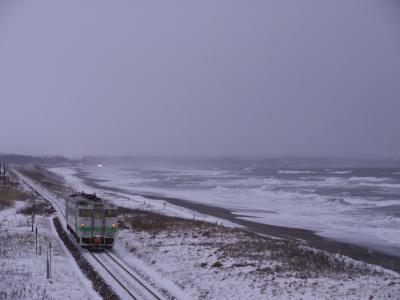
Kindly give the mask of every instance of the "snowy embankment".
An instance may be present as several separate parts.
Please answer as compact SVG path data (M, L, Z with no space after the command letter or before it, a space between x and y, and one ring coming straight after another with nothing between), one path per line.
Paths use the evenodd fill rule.
M148 274L156 274L159 280L171 280L193 298L206 299L394 299L400 295L400 278L398 274L342 256L328 253L302 246L296 242L266 238L250 234L236 228L219 226L212 223L179 218L170 211L154 210L153 202L150 207L141 203L142 199L135 199L131 196L87 187L70 172L63 170L66 179L71 184L86 188L111 200L118 205L131 208L124 215L123 227L120 232L114 250L127 265L138 266Z
M98 295L92 290L90 282L81 274L73 259L60 241L51 223L50 208L47 204L39 199L35 200L36 211L34 227L38 229L38 253L36 254L35 232L32 232L31 219L31 200L20 201L14 198L12 206L0 210L0 299L99 299ZM47 278L47 266L46 262L50 242L51 244L51 271L50 278Z

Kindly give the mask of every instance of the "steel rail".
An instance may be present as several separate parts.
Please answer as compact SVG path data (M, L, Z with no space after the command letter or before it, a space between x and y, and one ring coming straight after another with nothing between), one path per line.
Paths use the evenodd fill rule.
M99 258L94 255L92 251L89 251L89 252L92 256L108 273L127 293L133 298L131 299L138 300L130 291L115 275L101 262Z
M119 262L106 250L104 250L104 253L122 269L131 277L144 288L147 292L151 294L155 299L162 300L162 299L145 284L139 279L130 271Z
M46 194L41 186L40 188L39 188L32 183L30 179L26 180L28 179L23 175L18 172L15 172L20 179L33 190L37 192L39 194L45 199L51 203L51 204L56 205L60 213L65 217L65 214L62 208L60 207L59 202L54 200L52 195L48 193L45 195Z

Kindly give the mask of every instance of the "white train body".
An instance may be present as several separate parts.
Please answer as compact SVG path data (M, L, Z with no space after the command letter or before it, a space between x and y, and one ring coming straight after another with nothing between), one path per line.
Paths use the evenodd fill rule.
M66 206L66 218L67 228L76 238L80 245L88 247L110 248L113 246L115 237L118 229L118 214L117 207L104 201L94 195L83 193L72 195L66 199L65 208Z

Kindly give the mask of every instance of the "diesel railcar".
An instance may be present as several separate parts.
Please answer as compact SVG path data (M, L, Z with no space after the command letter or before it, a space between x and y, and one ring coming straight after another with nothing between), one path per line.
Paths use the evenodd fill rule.
M68 197L65 204L66 210L66 218L67 228L75 237L78 243L83 247L112 248L114 243L114 240L118 230L118 214L117 207L96 196L96 194L89 194L82 192L83 193L74 194Z

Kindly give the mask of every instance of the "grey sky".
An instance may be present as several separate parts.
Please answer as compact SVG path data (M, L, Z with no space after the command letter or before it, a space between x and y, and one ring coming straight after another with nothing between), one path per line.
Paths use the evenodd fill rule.
M229 1L208 0L202 1L133 1L1 1L0 9L0 152L77 155L88 154L245 155L301 155L369 157L400 157L400 6L390 1L355 0Z

